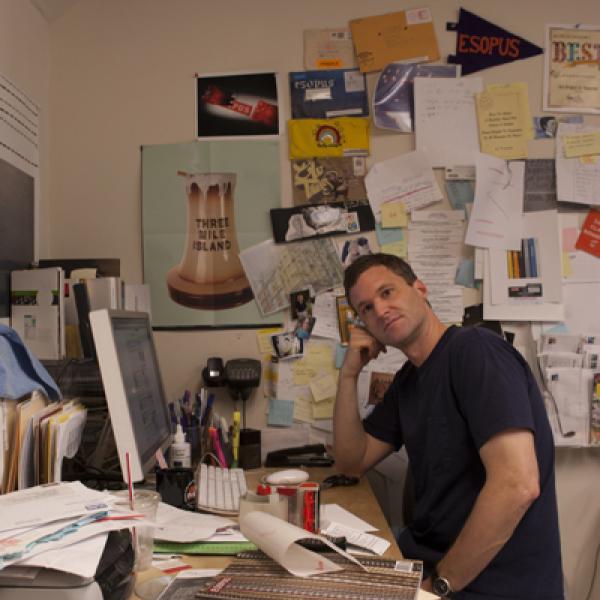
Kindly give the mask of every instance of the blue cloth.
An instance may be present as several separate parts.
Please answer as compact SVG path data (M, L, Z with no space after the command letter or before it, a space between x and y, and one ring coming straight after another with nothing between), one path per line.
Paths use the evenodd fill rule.
M404 556L422 559L428 571L442 558L461 530L485 481L485 470L477 451L494 435L512 428L527 429L533 432L540 474L541 494L526 513L511 537L483 571L466 588L452 595L456 600L491 600L510 599L563 600L563 584L554 473L554 448L552 435L543 401L528 365L516 350L498 335L480 327L448 329L424 363L418 369L408 361L398 373L381 403L377 404L364 423L366 432L398 448L405 444L415 483L415 505L412 523L401 533L398 542Z
M42 390L50 400L58 400L62 397L59 389L44 367L35 356L31 354L15 331L9 327L0 324L0 398L17 399L30 394L35 390Z

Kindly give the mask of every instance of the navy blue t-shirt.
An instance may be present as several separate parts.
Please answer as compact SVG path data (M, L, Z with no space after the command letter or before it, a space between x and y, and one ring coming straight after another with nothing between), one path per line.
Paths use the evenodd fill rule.
M540 495L524 516L511 537L482 573L463 590L452 597L462 600L497 600L511 598L558 600L564 597L554 473L554 444L542 397L527 363L517 351L498 335L483 328L462 328L450 327L444 334L426 361L418 368L408 361L396 375L383 400L364 421L364 429L374 437L391 444L397 449L405 445L415 483L415 505L412 524L400 535L399 544L404 556L423 560L429 568L442 559L462 528L484 483L485 471L478 450L494 435L511 428L527 429L533 431L540 474Z

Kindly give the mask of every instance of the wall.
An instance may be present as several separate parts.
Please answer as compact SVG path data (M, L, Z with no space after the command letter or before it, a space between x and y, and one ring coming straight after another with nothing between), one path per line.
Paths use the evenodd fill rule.
M121 259L124 278L135 283L142 280L140 200L140 145L188 141L194 138L195 108L194 73L263 70L279 70L285 84L287 71L302 70L302 29L341 26L353 18L418 6L389 0L344 0L285 2L280 0L232 1L220 3L197 0L86 0L75 5L65 16L51 24L50 132L50 192L45 205L50 221L49 238L44 237L47 257L115 256ZM543 47L545 23L599 23L598 0L577 0L567 3L549 3L543 0L490 2L430 0L442 57L454 50L456 34L444 30L446 21L456 20L460 5ZM185 388L196 388L200 380L200 371L208 356L220 355L225 359L253 354L256 347L253 332L159 332L156 336L168 397L180 395ZM559 494L563 527L574 527L573 518L584 501L579 485L585 480L587 493L600 497L597 453L582 455L569 450L559 453ZM568 540L565 561L572 599L583 599L590 580L600 524L600 518L589 507L584 522L591 538L585 552L569 528L564 537ZM532 115L540 115L544 57L537 57L480 72L485 83L528 81ZM379 160L412 150L414 138L373 130L371 159ZM282 204L291 204L286 139L281 140ZM531 141L530 157L553 157L553 141ZM249 422L258 425L265 422L262 402L252 401L249 410ZM286 110L289 98L284 84L280 104ZM367 80L372 91L377 76L370 75ZM596 582L595 597L600 597L600 582ZM29 38L14 36L17 42ZM574 469L580 476L571 478Z
M21 90L40 106L40 128L39 133L40 155L40 198L48 198L48 132L49 76L50 35L48 24L39 12L28 2L21 0L0 0L0 73L9 79ZM50 234L49 202L40 201L39 218L39 256L48 255Z

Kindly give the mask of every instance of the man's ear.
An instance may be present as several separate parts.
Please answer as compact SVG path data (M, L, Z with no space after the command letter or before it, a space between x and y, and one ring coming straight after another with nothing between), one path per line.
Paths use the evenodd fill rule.
M428 292L427 287L424 282L419 279L416 279L413 283L413 288L421 295L427 300L427 296Z

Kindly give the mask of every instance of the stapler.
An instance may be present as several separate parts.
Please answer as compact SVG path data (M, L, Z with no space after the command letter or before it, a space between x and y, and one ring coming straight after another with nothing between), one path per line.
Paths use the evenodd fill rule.
M324 444L314 444L302 446L282 449L269 452L266 457L265 466L270 467L304 466L307 467L323 467L330 466L334 463L334 459L327 454Z

